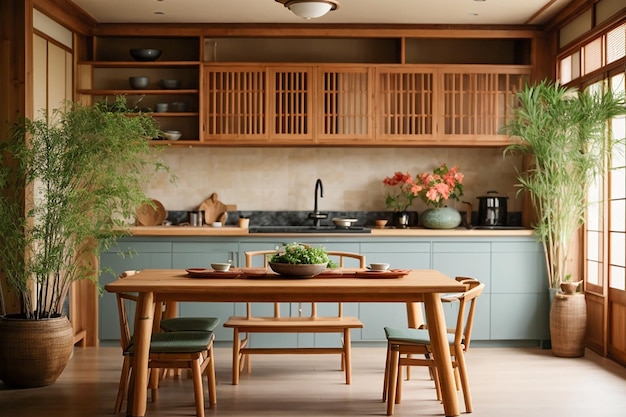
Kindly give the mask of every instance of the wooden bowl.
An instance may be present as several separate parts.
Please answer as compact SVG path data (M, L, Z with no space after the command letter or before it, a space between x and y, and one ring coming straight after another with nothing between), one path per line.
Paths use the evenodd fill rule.
M327 263L319 264L294 264L278 263L270 262L269 265L272 270L282 276L293 278L310 278L315 276L323 272L327 267Z
M385 227L388 221L387 219L376 219L375 222L376 227L381 228Z

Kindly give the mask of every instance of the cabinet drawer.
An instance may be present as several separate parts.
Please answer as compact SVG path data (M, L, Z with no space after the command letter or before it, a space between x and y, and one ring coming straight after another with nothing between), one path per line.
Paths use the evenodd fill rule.
M220 253L229 252L238 252L239 248L237 243L225 242L174 242L172 250L175 253L201 253L222 252Z
M433 252L437 252L474 253L490 252L491 248L491 243L471 242L466 243L464 242L433 242Z
M112 253L126 253L130 252L143 253L170 253L172 250L172 246L171 242L156 241L152 242L146 242L130 241L122 240L115 245L110 248L107 252Z
M381 242L377 243L361 243L361 252L376 252L383 253L381 252L400 253L416 253L420 252L429 253L431 248L430 242Z

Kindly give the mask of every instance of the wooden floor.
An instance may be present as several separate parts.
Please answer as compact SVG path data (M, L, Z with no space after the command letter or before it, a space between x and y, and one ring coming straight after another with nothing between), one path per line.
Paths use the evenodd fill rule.
M584 358L562 359L552 357L550 351L536 348L483 348L475 347L467 355L474 402L474 417L626 417L626 369L588 351ZM385 416L385 405L380 401L384 364L384 348L354 348L353 367L353 384L348 386L343 383L343 373L338 370L338 357L313 355L285 356L270 355L253 357L253 374L243 376L239 386L230 385L230 348L222 347L216 349L218 388L218 406L205 411L207 415L240 417L275 416L319 417L324 416ZM37 389L9 390L0 382L0 417L112 416L122 358L118 348L77 348L61 378L53 385ZM416 369L412 380L404 383L403 402L396 407L395 416L442 416L442 408L435 398L435 391L424 370ZM183 379L167 379L162 385L158 402L148 404L148 416L194 416L194 410L191 380ZM462 414L462 398L459 393Z

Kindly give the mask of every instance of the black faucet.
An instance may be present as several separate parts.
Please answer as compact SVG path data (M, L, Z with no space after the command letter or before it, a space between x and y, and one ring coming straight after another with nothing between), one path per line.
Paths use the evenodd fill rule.
M322 213L318 211L318 189L319 191L319 197L323 197L323 185L321 179L317 179L315 186L314 199L314 209L312 213L309 213L309 218L314 220L314 225L316 228L320 226L321 219L325 219L328 217L328 213Z

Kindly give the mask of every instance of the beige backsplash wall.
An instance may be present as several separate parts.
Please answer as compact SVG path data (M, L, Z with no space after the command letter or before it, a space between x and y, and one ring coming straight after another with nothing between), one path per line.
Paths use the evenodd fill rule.
M323 181L324 196L319 202L319 210L356 211L374 211L385 210L386 189L381 180L397 171L408 171L413 174L431 170L444 161L448 166L457 165L465 176L463 200L471 202L477 210L477 197L489 190L496 190L509 197L509 211L521 211L521 201L515 197L515 174L519 159L508 156L504 159L501 148L276 148L190 148L177 147L164 150L163 159L177 179L175 184L170 183L164 174L145 187L147 195L162 202L167 210L193 210L214 192L218 194L219 200L227 204L236 204L238 210L312 210L314 202L314 187L317 177ZM421 201L415 199L413 210L423 211L426 207ZM452 206L464 209L463 204L452 202Z

